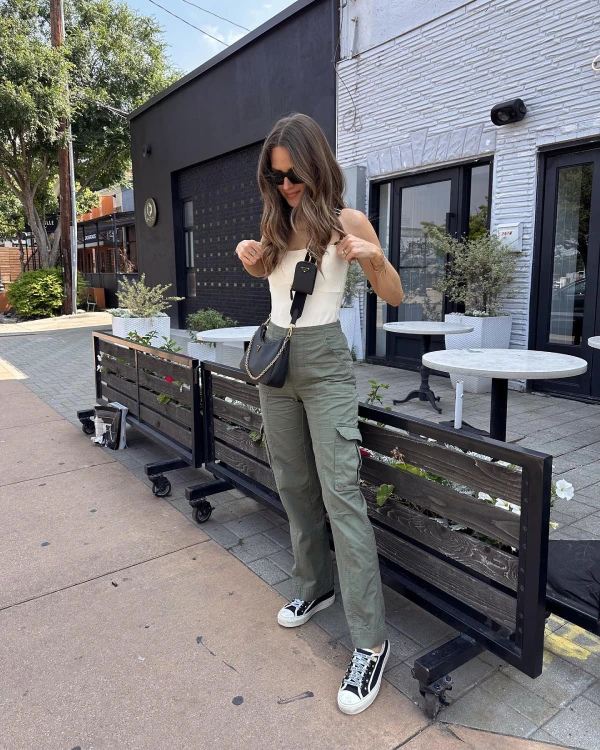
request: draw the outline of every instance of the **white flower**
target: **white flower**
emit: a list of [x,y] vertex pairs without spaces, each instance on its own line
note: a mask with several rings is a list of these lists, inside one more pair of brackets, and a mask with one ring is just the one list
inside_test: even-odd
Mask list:
[[549,524],[552,529],[557,529],[559,525],[557,522],[550,522],[550,524]]
[[102,367],[101,365],[97,365],[96,371],[97,370],[98,372],[102,372]]
[[502,508],[506,510],[510,510],[510,503],[507,502],[502,499],[498,498],[495,502],[495,506],[498,507]]
[[555,486],[557,496],[562,499],[571,500],[574,495],[574,489],[572,484],[563,479],[558,481]]
[[479,492],[478,497],[478,499],[488,502],[493,502],[493,498],[488,494],[483,492]]

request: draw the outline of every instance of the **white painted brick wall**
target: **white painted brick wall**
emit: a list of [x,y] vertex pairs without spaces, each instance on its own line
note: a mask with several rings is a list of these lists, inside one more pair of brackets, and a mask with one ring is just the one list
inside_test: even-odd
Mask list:
[[[338,83],[338,158],[343,166],[366,165],[368,178],[398,175],[469,160],[477,156],[494,153],[494,179],[491,225],[523,221],[523,251],[519,256],[515,298],[505,305],[513,315],[512,347],[524,348],[528,346],[529,308],[539,146],[600,135],[600,74],[591,70],[591,61],[600,51],[600,0],[476,0],[402,34],[394,11],[385,16],[384,0],[377,0],[378,13],[361,12],[371,0],[351,0],[342,11],[342,28],[347,28],[349,11],[359,22],[355,43],[381,37],[365,27],[369,23],[386,24],[389,40],[340,62],[337,69],[345,84]],[[517,96],[523,98],[529,110],[524,122],[497,128],[488,119],[492,105]],[[397,0],[387,0],[391,10],[397,7]],[[357,108],[354,128],[354,109],[346,85]],[[348,55],[348,44],[341,49]]]

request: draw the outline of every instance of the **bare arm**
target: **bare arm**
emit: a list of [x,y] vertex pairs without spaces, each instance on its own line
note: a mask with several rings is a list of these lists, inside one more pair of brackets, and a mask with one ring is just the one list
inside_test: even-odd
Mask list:
[[400,278],[397,272],[390,263],[386,260],[373,227],[367,218],[362,212],[351,209],[343,209],[340,218],[347,235],[337,243],[337,251],[339,255],[349,262],[357,260],[376,294],[387,303],[393,306],[397,306],[402,302],[404,295]]
[[263,250],[260,242],[252,240],[243,240],[238,245],[235,252],[243,264],[246,271],[251,275],[255,277],[260,277],[264,278],[266,274],[262,258]]

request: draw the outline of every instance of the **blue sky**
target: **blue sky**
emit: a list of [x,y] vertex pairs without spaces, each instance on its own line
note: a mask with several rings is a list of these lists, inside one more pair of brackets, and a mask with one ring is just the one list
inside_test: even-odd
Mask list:
[[[147,0],[125,0],[129,6],[146,15],[154,16],[164,30],[166,39],[170,46],[169,53],[175,66],[187,73],[226,48],[221,43],[207,37],[171,15]],[[252,30],[292,4],[295,0],[214,0],[191,0],[191,2]],[[160,5],[230,45],[248,32],[198,9],[183,0],[156,0]]]

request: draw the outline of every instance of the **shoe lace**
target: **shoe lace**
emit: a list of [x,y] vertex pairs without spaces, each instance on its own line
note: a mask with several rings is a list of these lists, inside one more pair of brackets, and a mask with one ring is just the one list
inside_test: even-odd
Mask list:
[[367,670],[371,661],[371,656],[368,655],[355,650],[344,680],[346,686],[353,686],[360,688],[365,676]]
[[305,601],[297,598],[290,602],[290,603],[292,606],[299,607],[303,605]]

